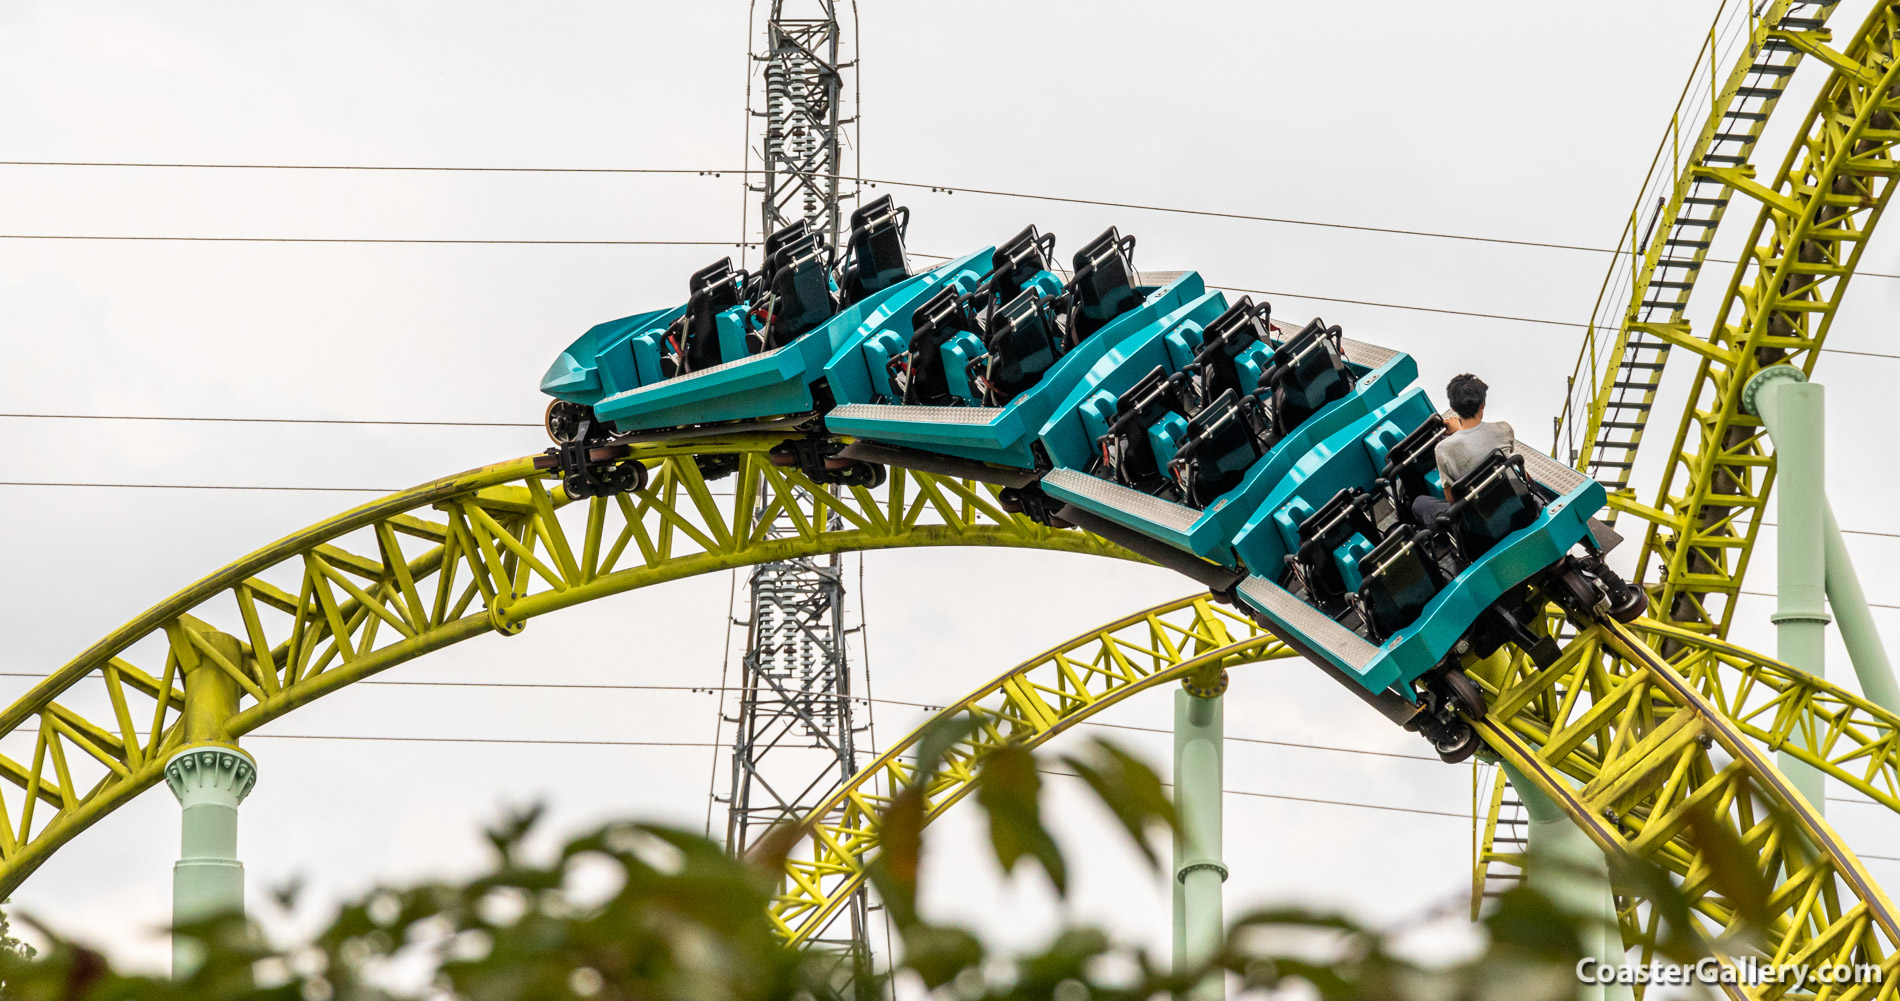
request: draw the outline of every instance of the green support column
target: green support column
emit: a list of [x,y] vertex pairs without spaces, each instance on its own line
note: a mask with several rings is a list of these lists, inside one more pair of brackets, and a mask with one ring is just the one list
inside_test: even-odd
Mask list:
[[1825,573],[1828,602],[1836,617],[1839,631],[1857,675],[1863,693],[1871,702],[1900,714],[1900,690],[1847,548],[1829,502],[1824,508],[1826,567]]
[[[1825,678],[1825,638],[1830,617],[1826,607],[1825,469],[1824,452],[1824,390],[1790,365],[1776,365],[1759,371],[1743,390],[1743,406],[1762,420],[1774,445],[1776,463],[1777,571],[1777,609],[1771,617],[1777,628],[1777,656],[1783,663]],[[1819,812],[1825,804],[1825,783],[1821,772],[1785,753],[1780,755],[1781,769]]]
[[[1205,962],[1213,956],[1225,936],[1221,886],[1228,874],[1222,859],[1224,721],[1222,695],[1228,682],[1224,671],[1217,680],[1187,678],[1175,696],[1174,783],[1180,831],[1175,843],[1174,936],[1176,970],[1184,970]],[[1185,996],[1191,1001],[1219,1001],[1225,997],[1224,976],[1209,976]]]
[[[223,725],[237,710],[239,685],[211,659],[206,657],[185,668],[184,745],[169,758],[163,774],[182,807],[181,853],[174,869],[173,925],[183,925],[227,913],[243,911],[243,867],[236,853],[238,807],[256,783],[256,763],[227,736]],[[173,976],[181,979],[195,970],[202,957],[195,943],[173,939]],[[245,664],[239,640],[225,633],[210,633],[210,644],[228,663]]]
[[[1529,817],[1528,846],[1540,860],[1526,871],[1526,878],[1563,912],[1594,922],[1581,936],[1584,953],[1607,965],[1622,965],[1626,955],[1616,920],[1614,898],[1610,885],[1606,857],[1583,830],[1577,827],[1558,805],[1509,764],[1501,764]],[[1579,985],[1578,1001],[1632,1001],[1634,988],[1626,984]]]

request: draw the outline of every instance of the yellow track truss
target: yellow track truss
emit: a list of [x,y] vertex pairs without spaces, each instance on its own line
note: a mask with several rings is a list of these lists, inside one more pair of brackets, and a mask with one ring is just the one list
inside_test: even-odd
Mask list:
[[[1817,768],[1892,811],[1900,813],[1900,717],[1836,685],[1745,649],[1674,625],[1642,620],[1629,628],[1652,649],[1667,648],[1674,651],[1667,662],[1736,732],[1770,751],[1783,751]],[[1492,839],[1500,826],[1514,826],[1501,814],[1508,782],[1498,774],[1484,801],[1481,836],[1474,872],[1473,909],[1476,914],[1493,866],[1512,872],[1520,867],[1523,853],[1517,849],[1498,850]],[[1585,674],[1615,674],[1617,651],[1597,641],[1567,647],[1561,676],[1543,696],[1546,700],[1582,691]],[[1520,678],[1529,672],[1521,663],[1513,670]],[[1512,703],[1499,702],[1508,711]]]
[[[1805,725],[1835,733],[1831,751],[1807,753],[1805,759],[1889,806],[1894,804],[1895,742],[1900,720],[1784,666],[1769,664],[1731,647],[1710,647],[1701,669],[1672,667],[1631,632],[1612,624],[1591,629],[1573,641],[1558,664],[1544,671],[1514,660],[1502,677],[1484,679],[1493,709],[1480,728],[1489,746],[1552,797],[1604,850],[1655,861],[1674,873],[1709,930],[1733,929],[1741,920],[1737,902],[1728,897],[1701,846],[1710,841],[1686,836],[1698,812],[1725,827],[1753,857],[1768,894],[1767,959],[1777,963],[1877,964],[1883,980],[1844,989],[1839,998],[1891,996],[1900,983],[1900,928],[1893,904],[1837,833],[1773,766],[1768,751],[1739,719],[1760,718],[1746,706],[1781,682],[1780,698],[1763,698],[1770,715],[1806,716]],[[1622,900],[1622,918],[1649,961],[1659,915],[1639,900]],[[1749,666],[1739,680],[1725,684],[1726,669],[1739,661]],[[1757,734],[1784,730],[1755,724]],[[1668,629],[1670,638],[1696,635]]]
[[[1756,13],[1747,1],[1721,5],[1652,161],[1598,295],[1558,423],[1558,436],[1571,429],[1572,464],[1631,501],[1635,499],[1630,480],[1671,349],[1692,339],[1684,314],[1735,190],[1705,167],[1741,168],[1752,160],[1756,145],[1803,57],[1827,40],[1825,25],[1837,5],[1831,2],[1811,5],[1775,0]],[[1731,49],[1733,62],[1718,83],[1715,67]],[[1581,440],[1573,435],[1581,421]]]
[[[1053,530],[1002,510],[988,485],[895,469],[884,487],[825,490],[796,470],[772,465],[765,452],[784,436],[753,435],[635,448],[651,479],[644,491],[569,503],[555,474],[537,471],[533,456],[485,467],[385,497],[300,531],[221,569],[148,610],[59,668],[0,714],[0,740],[17,735],[29,755],[0,755],[0,777],[18,791],[0,795],[0,897],[11,891],[59,846],[160,779],[166,757],[186,742],[184,677],[208,667],[235,681],[241,692],[238,712],[191,739],[229,741],[345,685],[459,641],[493,631],[517,633],[529,618],[631,589],[743,565],[844,551],[927,546],[1002,546],[1132,558],[1126,551],[1082,532]],[[694,453],[737,460],[737,472],[710,484],[702,474]],[[216,630],[239,638],[239,656],[211,637]],[[773,524],[791,533],[768,539]]]
[[[1104,625],[1036,656],[940,711],[932,722],[971,714],[980,724],[953,747],[925,791],[925,823],[935,819],[972,790],[978,761],[989,749],[1008,741],[1037,746],[1086,718],[1137,693],[1196,671],[1216,672],[1242,663],[1296,656],[1247,617],[1202,594],[1159,605]],[[786,873],[769,913],[778,931],[794,944],[818,932],[865,880],[865,866],[877,851],[882,836],[881,815],[891,793],[914,783],[914,762],[905,758],[923,734],[922,728],[887,749],[804,818],[804,837],[787,860]]]
[[[1487,741],[1556,800],[1606,849],[1657,862],[1678,876],[1712,934],[1736,922],[1735,906],[1710,878],[1708,863],[1685,833],[1691,812],[1704,808],[1752,852],[1771,894],[1768,957],[1775,962],[1880,964],[1895,987],[1900,985],[1891,903],[1852,852],[1774,768],[1767,754],[1785,749],[1888,808],[1900,811],[1900,718],[1834,686],[1732,645],[1676,627],[1644,621],[1633,630],[1601,625],[1575,638],[1554,667],[1542,671],[1521,657],[1499,660],[1495,673],[1479,678],[1491,708],[1483,728]],[[982,754],[1006,740],[1035,746],[1133,694],[1188,674],[1294,655],[1241,616],[1203,597],[1190,597],[1130,615],[1031,659],[941,711],[932,722],[972,713],[981,724],[957,745],[925,791],[927,823],[970,792]],[[859,886],[880,845],[879,810],[916,776],[906,756],[924,732],[922,727],[869,765],[805,819],[805,836],[790,858],[771,914],[781,933],[796,943],[814,934]],[[1658,916],[1641,899],[1619,900],[1627,940],[1651,958]],[[1687,650],[1671,665],[1650,648],[1666,640]],[[1518,853],[1496,853],[1480,862],[1517,864]]]
[[1900,28],[1900,1],[1880,0],[1846,49],[1830,48],[1824,33],[1813,33],[1798,43],[1832,71],[1776,178],[1762,184],[1748,166],[1701,166],[1694,169],[1761,204],[1745,256],[1731,279],[1718,321],[1706,337],[1692,337],[1685,324],[1655,333],[1700,356],[1691,394],[1654,506],[1641,506],[1622,495],[1612,503],[1649,521],[1638,569],[1645,575],[1652,560],[1661,564],[1661,579],[1650,587],[1656,614],[1698,632],[1726,634],[1775,475],[1760,422],[1741,411],[1741,392],[1753,374],[1767,365],[1792,364],[1810,373],[1862,254],[1893,192],[1894,146],[1900,139],[1900,59],[1895,47]]
[[[1497,746],[1516,765],[1535,755],[1543,772],[1540,782],[1603,845],[1661,862],[1681,877],[1715,928],[1733,922],[1734,912],[1708,885],[1707,866],[1680,836],[1690,810],[1701,804],[1717,811],[1757,856],[1773,892],[1775,947],[1770,954],[1777,962],[1881,962],[1893,977],[1892,927],[1866,921],[1893,908],[1812,804],[1803,803],[1765,755],[1777,750],[1793,754],[1891,810],[1900,811],[1900,718],[1824,681],[1732,645],[1673,626],[1644,621],[1625,632],[1596,629],[1574,641],[1557,667],[1543,673],[1518,661],[1505,678],[1485,680],[1493,692],[1494,734],[1507,734]],[[1619,902],[1627,941],[1648,950],[1655,940],[1654,916],[1627,899]],[[1490,865],[1519,866],[1522,854],[1488,847],[1473,888]],[[1504,785],[1501,775],[1491,794],[1487,831],[1495,827]],[[1681,651],[1669,662],[1652,651],[1665,643]],[[1767,798],[1771,807],[1742,795],[1745,789]]]

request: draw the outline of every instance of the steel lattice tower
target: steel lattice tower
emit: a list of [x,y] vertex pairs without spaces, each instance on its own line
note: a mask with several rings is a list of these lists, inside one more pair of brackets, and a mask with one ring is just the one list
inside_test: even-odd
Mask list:
[[[759,196],[762,236],[802,218],[827,235],[834,247],[840,244],[843,202],[855,197],[855,185],[843,180],[845,146],[856,149],[856,51],[847,60],[844,25],[838,20],[835,0],[771,0],[762,49],[752,59],[759,87],[748,86],[748,115],[763,121],[764,132],[756,151],[763,161],[762,182],[750,189]],[[850,47],[855,50],[855,6],[853,2]],[[853,106],[846,115],[847,95]],[[853,86],[845,86],[848,72]]]
[[[834,557],[762,564],[750,576],[743,674],[731,763],[727,848],[742,854],[777,823],[797,821],[858,770],[854,740],[857,727],[846,653],[841,560]],[[842,202],[855,197],[855,185],[841,182],[844,147],[855,146],[855,114],[846,115],[846,72],[855,73],[855,61],[840,58],[847,40],[832,0],[771,0],[761,50],[752,56],[754,80],[748,86],[748,112],[765,127],[756,150],[763,162],[761,182],[748,188],[759,199],[760,237],[802,218],[835,246],[841,244]],[[848,953],[866,948],[866,897],[861,890],[813,943]],[[790,533],[790,526],[774,525],[767,535]]]

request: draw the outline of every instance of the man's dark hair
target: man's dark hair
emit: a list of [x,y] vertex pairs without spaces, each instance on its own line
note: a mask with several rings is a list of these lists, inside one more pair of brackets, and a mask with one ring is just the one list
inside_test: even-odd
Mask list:
[[1451,407],[1462,419],[1473,419],[1485,407],[1488,385],[1472,373],[1463,373],[1452,378],[1447,387],[1447,396]]

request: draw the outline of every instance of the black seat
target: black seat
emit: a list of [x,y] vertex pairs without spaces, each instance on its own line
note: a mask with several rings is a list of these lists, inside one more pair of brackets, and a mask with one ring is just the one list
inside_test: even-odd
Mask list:
[[1073,275],[1068,287],[1074,295],[1068,315],[1068,346],[1072,346],[1099,330],[1117,317],[1141,304],[1141,296],[1136,287],[1131,255],[1136,242],[1133,236],[1123,238],[1114,226],[1080,249],[1073,257]]
[[756,333],[752,347],[755,352],[784,346],[834,316],[838,305],[830,286],[830,249],[817,233],[808,233],[784,244],[767,256],[767,263],[761,274],[760,285],[767,294],[753,304],[755,317],[763,324]]
[[1244,297],[1206,326],[1202,343],[1185,369],[1188,384],[1185,394],[1187,404],[1195,409],[1231,390],[1236,393],[1249,392],[1235,359],[1244,351],[1256,343],[1272,344],[1269,338],[1270,304],[1263,302],[1256,307],[1248,297]]
[[722,360],[716,321],[716,316],[742,302],[742,277],[732,270],[730,257],[695,272],[689,282],[689,299],[685,313],[669,327],[667,338],[671,351],[661,362],[663,376],[668,377],[718,365]]
[[1229,391],[1194,415],[1188,422],[1186,438],[1170,464],[1170,470],[1186,502],[1196,508],[1204,508],[1222,494],[1238,486],[1255,461],[1264,453],[1265,447],[1260,431],[1266,419],[1256,398]]
[[1341,490],[1298,525],[1299,547],[1289,559],[1306,590],[1308,603],[1327,611],[1340,611],[1350,590],[1335,555],[1335,550],[1346,544],[1357,534],[1376,544],[1381,538],[1371,510],[1371,497],[1361,488],[1347,488]]
[[1057,323],[1046,302],[1032,291],[1025,291],[991,314],[984,340],[987,356],[972,363],[972,369],[981,368],[980,378],[972,380],[986,405],[1003,406],[1023,391],[1037,383],[1064,351]]
[[1448,489],[1457,499],[1440,519],[1447,522],[1460,555],[1468,562],[1474,560],[1509,535],[1533,524],[1545,503],[1525,472],[1523,457],[1500,448],[1495,450]]
[[1097,440],[1100,469],[1127,486],[1153,494],[1166,496],[1174,492],[1174,483],[1162,468],[1154,452],[1148,429],[1169,412],[1185,415],[1178,393],[1179,381],[1171,378],[1164,367],[1157,366],[1118,398],[1109,430]]
[[1040,234],[1032,224],[995,250],[992,259],[992,271],[974,295],[985,298],[991,309],[1014,300],[1038,273],[1051,270],[1050,259],[1055,243],[1054,234]]
[[953,402],[940,348],[958,334],[973,331],[974,323],[965,298],[952,286],[946,286],[919,306],[913,313],[913,333],[908,350],[891,360],[893,385],[901,384],[902,402],[915,405],[949,405]]
[[1360,560],[1362,582],[1354,598],[1354,603],[1362,618],[1368,639],[1380,644],[1396,631],[1414,622],[1445,584],[1443,573],[1431,554],[1431,532],[1423,530],[1409,531],[1393,531]]
[[910,216],[909,208],[895,206],[891,196],[885,195],[855,210],[850,217],[851,231],[847,245],[846,262],[841,274],[839,284],[844,306],[852,305],[910,276],[904,240]]
[[1433,414],[1416,429],[1398,442],[1389,451],[1379,478],[1401,520],[1412,520],[1412,502],[1421,496],[1432,495],[1427,476],[1437,470],[1436,445],[1446,434],[1446,426],[1441,415]]
[[800,219],[780,228],[767,236],[764,246],[764,254],[760,273],[768,275],[776,271],[783,263],[787,249],[817,235],[811,230],[808,220]]
[[1270,391],[1275,430],[1282,436],[1289,433],[1329,402],[1347,395],[1354,378],[1344,361],[1340,345],[1341,331],[1338,326],[1327,326],[1316,318],[1277,351],[1260,382],[1261,389]]

